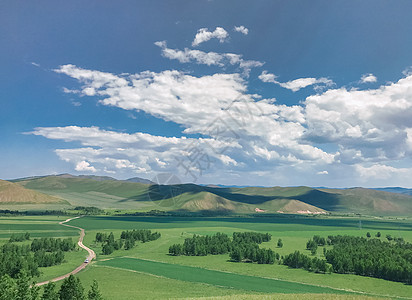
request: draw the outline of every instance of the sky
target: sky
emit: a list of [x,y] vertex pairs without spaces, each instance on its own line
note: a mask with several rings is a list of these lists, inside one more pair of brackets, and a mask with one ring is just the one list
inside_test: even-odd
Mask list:
[[174,174],[179,181],[206,184],[275,186],[374,187],[393,186],[412,187],[412,32],[412,1],[238,1],[155,1],[5,1],[0,2],[0,179],[8,179],[61,173],[103,175],[121,179],[136,177],[151,179],[160,173]]

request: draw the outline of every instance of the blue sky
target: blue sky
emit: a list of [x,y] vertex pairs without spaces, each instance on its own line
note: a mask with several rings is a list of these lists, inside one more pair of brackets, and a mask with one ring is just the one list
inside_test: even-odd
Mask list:
[[302,185],[340,187],[412,186],[412,25],[410,1],[87,1],[2,1],[0,5],[0,178],[5,179],[36,175],[64,173],[106,175],[118,178],[141,177],[152,179],[158,173],[169,172],[177,175],[184,182],[242,185],[289,186]]

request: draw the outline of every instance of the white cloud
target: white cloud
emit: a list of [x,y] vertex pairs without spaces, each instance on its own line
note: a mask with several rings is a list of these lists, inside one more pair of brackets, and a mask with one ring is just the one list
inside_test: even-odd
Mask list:
[[36,67],[41,67],[41,65],[35,62],[31,62],[31,66],[32,65]]
[[281,82],[277,81],[277,76],[266,71],[264,71],[259,75],[259,79],[264,82],[268,82],[277,84],[284,88],[291,90],[295,92],[299,90],[308,86],[315,85],[315,89],[319,90],[324,87],[329,87],[335,84],[333,81],[327,78],[321,77],[323,78],[301,78],[286,82]]
[[276,81],[277,76],[271,73],[268,73],[265,69],[258,77],[261,81],[265,82],[278,83],[277,79]]
[[377,82],[377,77],[374,75],[370,73],[368,74],[366,74],[362,75],[360,82],[361,83],[372,83]]
[[[252,171],[265,174],[282,172],[286,175],[273,175],[279,185],[295,172],[301,172],[310,183],[313,174],[326,175],[331,180],[344,174],[351,180],[373,178],[397,179],[412,173],[406,168],[392,167],[392,161],[405,162],[412,154],[412,75],[401,79],[397,82],[364,91],[342,88],[331,89],[308,97],[298,105],[279,104],[273,99],[266,99],[247,93],[247,81],[238,74],[217,74],[199,77],[172,70],[157,73],[148,71],[135,74],[114,74],[82,69],[72,65],[65,65],[55,71],[76,78],[82,84],[76,92],[79,96],[96,95],[103,105],[118,107],[128,111],[140,111],[182,126],[184,135],[200,134],[201,138],[155,136],[145,133],[124,133],[93,127],[80,127],[74,126],[37,128],[30,133],[48,138],[81,143],[81,148],[57,149],[56,153],[62,160],[72,163],[76,168],[81,161],[82,167],[109,172],[151,172],[164,171],[175,172],[180,161],[188,162],[194,151],[205,150],[209,160],[209,169],[203,173],[204,178],[224,179],[235,174],[248,178]],[[287,85],[291,90],[305,85],[328,84],[327,80],[313,78],[305,82],[291,81],[287,83],[279,83],[275,75],[264,71],[259,77],[261,81]],[[197,170],[194,165],[182,173]],[[216,176],[209,178],[208,171]],[[235,62],[238,57],[231,57]]]
[[247,35],[249,31],[248,28],[247,28],[242,25],[240,26],[235,26],[234,29],[236,32],[239,32],[245,35]]
[[207,29],[209,28],[203,28],[199,29],[192,43],[192,46],[197,46],[202,43],[208,41],[213,38],[217,38],[221,44],[222,44],[229,35],[226,30],[221,27],[216,27],[216,29],[212,32]]
[[357,163],[363,161],[383,162],[393,160],[397,160],[409,157],[412,153],[409,138],[412,126],[412,75],[401,79],[397,82],[374,89],[360,91],[356,90],[348,90],[344,88],[331,89],[322,94],[309,96],[305,101],[305,117],[307,126],[306,137],[309,141],[319,143],[333,143],[339,145],[339,154],[337,159],[344,163]]
[[395,175],[405,175],[407,174],[412,175],[412,171],[411,169],[403,168],[396,168],[391,166],[380,164],[374,164],[374,165],[367,167],[360,165],[355,166],[357,171],[361,177],[365,179],[369,179],[373,178],[378,179],[387,179],[392,177]]
[[242,55],[230,53],[226,53],[206,52],[198,50],[194,50],[186,48],[182,50],[167,48],[167,45],[165,41],[154,42],[158,47],[162,48],[162,55],[167,58],[171,59],[175,59],[182,63],[189,63],[194,62],[198,64],[204,64],[209,66],[214,65],[222,67],[228,65],[236,65],[243,70],[245,74],[249,74],[251,68],[263,66],[264,63],[258,61],[250,60],[243,60]]
[[88,172],[96,172],[97,170],[86,161],[83,160],[76,164],[75,170],[81,172],[85,171]]

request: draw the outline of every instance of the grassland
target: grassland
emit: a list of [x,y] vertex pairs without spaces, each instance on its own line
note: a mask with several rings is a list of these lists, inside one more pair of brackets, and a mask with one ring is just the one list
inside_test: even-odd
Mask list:
[[[233,263],[228,261],[228,255],[221,255],[202,257],[188,257],[182,256],[176,257],[167,255],[169,245],[183,242],[184,238],[197,234],[212,234],[218,232],[224,232],[230,234],[235,231],[246,231],[250,230],[271,233],[273,237],[271,242],[263,243],[261,247],[269,247],[282,255],[298,250],[310,254],[305,248],[306,241],[316,234],[324,236],[342,234],[365,236],[367,231],[376,234],[379,230],[382,235],[402,236],[408,241],[412,241],[412,224],[410,220],[394,219],[362,219],[362,230],[359,229],[359,220],[350,218],[336,218],[324,217],[320,218],[296,217],[287,218],[283,216],[268,218],[179,218],[157,217],[87,217],[75,220],[71,224],[85,228],[87,233],[85,243],[96,251],[99,260],[110,258],[116,258],[111,263],[116,265],[121,256],[171,264],[177,267],[184,266],[264,278],[277,279],[294,283],[303,283],[314,286],[318,286],[362,292],[371,297],[403,297],[408,298],[412,293],[412,287],[399,283],[384,280],[353,275],[329,274],[315,274],[303,270],[291,269],[282,265],[262,265],[242,263]],[[145,229],[157,230],[163,235],[160,239],[149,243],[141,244],[129,251],[123,250],[117,251],[109,256],[103,256],[99,245],[94,244],[94,236],[96,232],[114,232],[115,236],[119,238],[121,230],[130,229]],[[276,248],[277,238],[283,238],[284,248]],[[104,262],[99,261],[96,266],[104,269],[110,261]],[[195,297],[188,293],[182,291],[178,297]],[[130,281],[130,288],[140,295],[139,289],[132,286],[134,282]],[[111,286],[110,278],[103,279],[102,284]],[[177,280],[163,275],[157,280]],[[231,291],[236,290],[240,294],[244,294],[246,289],[237,289],[232,287]],[[318,256],[322,257],[322,246],[318,251]],[[131,272],[124,270],[116,269],[120,272]],[[160,288],[153,284],[153,290]],[[302,290],[297,288],[294,292],[298,293]],[[153,277],[160,275],[151,273]],[[200,296],[209,296],[207,293]],[[248,294],[253,293],[249,289]]]
[[[387,297],[411,299],[412,287],[400,283],[353,275],[331,274],[317,274],[280,265],[264,265],[230,262],[228,254],[202,257],[168,256],[168,248],[171,244],[183,242],[185,238],[197,234],[212,234],[218,232],[231,234],[235,231],[249,231],[268,232],[272,234],[272,241],[262,244],[262,247],[271,248],[282,255],[298,250],[310,254],[305,248],[306,241],[315,234],[323,236],[342,234],[365,236],[367,231],[374,235],[379,231],[383,235],[401,236],[407,241],[412,242],[412,221],[408,219],[371,218],[362,220],[362,229],[359,229],[359,219],[352,218],[310,217],[281,215],[268,218],[232,217],[209,218],[191,217],[139,217],[91,216],[73,220],[69,224],[85,228],[86,232],[84,243],[96,251],[98,260],[77,275],[87,288],[94,278],[98,280],[102,291],[107,299],[146,299],[218,297],[225,299],[362,299]],[[75,230],[57,224],[64,217],[40,216],[38,217],[20,217],[0,218],[0,242],[5,242],[9,234],[29,231],[32,236],[65,236],[73,233],[74,239],[79,233]],[[162,233],[161,239],[146,243],[140,243],[131,250],[119,250],[108,256],[101,255],[101,246],[93,241],[97,232],[113,232],[118,239],[122,230],[128,229],[151,229]],[[86,253],[81,250],[66,254],[66,262],[59,266],[43,268],[40,280],[47,280],[70,271],[84,260]],[[283,248],[276,248],[277,238],[282,238],[284,244]],[[340,295],[344,291],[355,291],[361,293]],[[322,246],[316,256],[322,257]]]

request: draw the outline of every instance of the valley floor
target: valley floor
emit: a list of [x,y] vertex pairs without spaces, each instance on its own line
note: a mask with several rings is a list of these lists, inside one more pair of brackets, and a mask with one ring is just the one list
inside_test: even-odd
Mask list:
[[[374,219],[362,219],[362,229],[359,229],[359,219],[326,217],[318,218],[303,217],[241,218],[215,218],[123,217],[103,216],[101,217],[86,217],[73,220],[69,224],[86,229],[84,244],[93,249],[97,255],[97,261],[78,274],[85,286],[89,286],[93,279],[97,279],[101,290],[106,299],[151,299],[220,297],[216,299],[356,299],[389,298],[412,299],[412,286],[380,279],[344,274],[318,274],[299,269],[291,269],[283,265],[261,265],[249,263],[230,263],[228,255],[211,255],[202,257],[184,256],[168,256],[168,249],[171,244],[183,243],[184,239],[195,234],[212,234],[219,232],[230,234],[242,231],[255,231],[272,234],[272,241],[260,245],[265,248],[270,248],[281,255],[285,255],[297,250],[309,255],[305,242],[314,235],[324,236],[341,234],[365,236],[368,231],[374,236],[379,230],[382,234],[382,240],[388,233],[412,242],[412,222],[408,220]],[[57,224],[64,217],[46,216],[37,217],[0,217],[0,243],[6,242],[11,233],[19,233],[29,231],[32,237],[51,236],[71,236],[78,239],[78,231]],[[110,255],[101,255],[101,245],[94,242],[96,232],[114,233],[116,239],[120,237],[121,231],[131,229],[150,229],[161,233],[161,239],[146,243],[139,243],[132,250],[119,250]],[[65,263],[61,265],[42,269],[42,275],[36,281],[47,280],[70,271],[85,259],[87,252],[80,250],[67,254]],[[276,248],[277,238],[282,238],[284,244],[283,248]],[[315,255],[322,259],[322,246]]]

